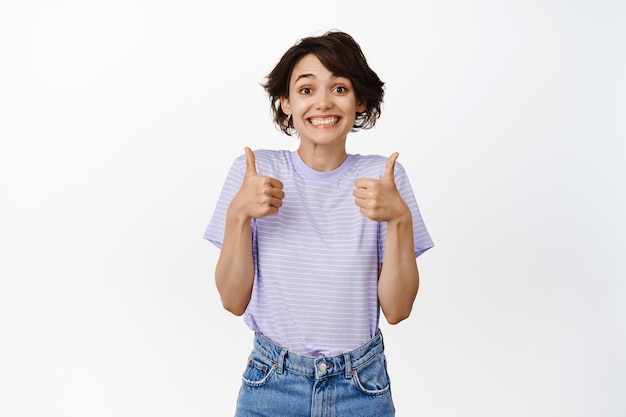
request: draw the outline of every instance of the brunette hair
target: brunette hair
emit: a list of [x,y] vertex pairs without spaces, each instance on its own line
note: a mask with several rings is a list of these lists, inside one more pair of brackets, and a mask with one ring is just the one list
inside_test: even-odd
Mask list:
[[281,97],[289,97],[289,83],[293,69],[300,59],[309,54],[314,54],[326,68],[336,76],[348,78],[352,84],[357,100],[366,103],[365,111],[357,114],[352,130],[367,129],[373,127],[380,116],[384,93],[384,84],[369,66],[360,47],[350,35],[340,31],[330,31],[320,36],[302,38],[295,45],[288,49],[274,68],[267,77],[267,81],[263,86],[269,96],[274,121],[281,130],[288,135],[293,135],[295,131],[292,118],[283,112],[280,102]]

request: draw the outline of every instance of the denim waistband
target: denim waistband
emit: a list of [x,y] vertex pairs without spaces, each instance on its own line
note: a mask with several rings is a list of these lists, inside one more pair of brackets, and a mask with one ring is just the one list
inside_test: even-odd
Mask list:
[[354,370],[369,361],[378,354],[384,351],[384,346],[382,334],[379,330],[375,336],[367,342],[359,347],[353,350],[337,356],[317,358],[299,355],[290,351],[283,347],[276,344],[258,332],[255,335],[254,346],[256,351],[274,363],[277,372],[281,373],[286,369],[307,376],[314,377],[317,379],[343,373],[348,379],[354,374]]

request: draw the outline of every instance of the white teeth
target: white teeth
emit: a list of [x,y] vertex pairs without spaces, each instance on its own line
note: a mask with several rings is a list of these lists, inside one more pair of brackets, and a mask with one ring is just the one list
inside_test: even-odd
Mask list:
[[337,123],[339,119],[338,117],[332,117],[328,118],[311,118],[310,121],[313,125],[333,125]]

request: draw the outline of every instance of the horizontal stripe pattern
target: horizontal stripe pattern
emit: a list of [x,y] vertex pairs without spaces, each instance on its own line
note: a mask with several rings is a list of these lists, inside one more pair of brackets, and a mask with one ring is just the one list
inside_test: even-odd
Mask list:
[[[380,310],[377,295],[377,283],[380,264],[384,256],[386,225],[365,218],[354,203],[353,191],[355,178],[381,178],[387,157],[350,155],[340,167],[330,172],[316,172],[305,165],[296,152],[284,151],[256,150],[257,174],[278,179],[284,184],[285,199],[277,215],[252,220],[253,242],[253,255],[256,271],[252,297],[243,319],[252,330],[260,332],[278,344],[304,356],[332,356],[351,350],[372,338],[378,329]],[[223,238],[226,209],[241,185],[245,169],[245,155],[235,160],[226,179],[211,221],[205,232],[205,238],[221,248]],[[413,214],[415,248],[417,257],[433,245],[422,219],[406,174],[401,164],[396,162],[395,173],[397,187]]]

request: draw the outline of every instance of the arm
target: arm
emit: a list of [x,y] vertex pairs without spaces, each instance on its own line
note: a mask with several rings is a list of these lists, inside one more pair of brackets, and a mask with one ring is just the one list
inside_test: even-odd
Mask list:
[[390,220],[387,224],[387,233],[385,243],[385,254],[378,284],[378,292],[379,302],[385,316],[390,324],[395,324],[409,317],[419,286],[419,275],[415,257],[411,216],[409,211],[408,218]]
[[254,277],[254,267],[252,255],[252,241],[250,219],[244,216],[238,216],[237,211],[231,203],[227,212],[223,244],[215,271],[215,282],[223,305],[225,309],[236,315],[243,315],[251,296]]
[[243,315],[249,302],[252,292],[255,270],[252,253],[252,246],[251,219],[263,217],[277,213],[284,197],[283,186],[281,182],[276,179],[260,176],[256,173],[255,158],[250,148],[246,148],[246,172],[240,189],[231,202],[227,210],[223,244],[216,267],[215,274],[216,285],[224,308],[236,315]]
[[387,222],[387,233],[385,243],[385,255],[378,283],[378,296],[382,311],[390,324],[396,324],[405,319],[409,316],[419,287],[419,275],[415,258],[412,217],[409,207],[402,198],[396,187],[394,177],[394,167],[398,154],[394,153],[388,160],[383,174],[380,180],[370,179],[357,179],[355,183],[356,187],[354,192],[355,200],[363,215],[373,220],[381,222]]

